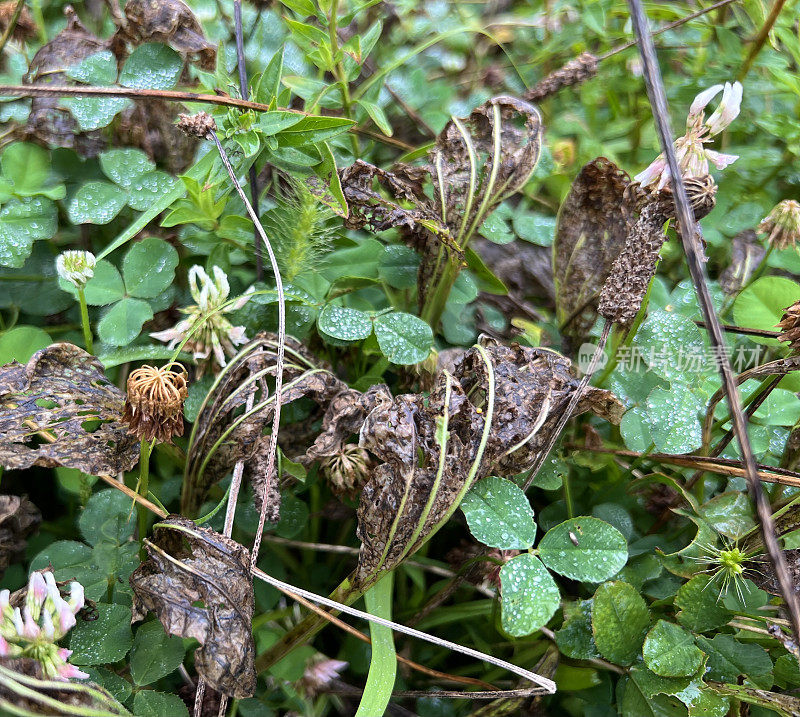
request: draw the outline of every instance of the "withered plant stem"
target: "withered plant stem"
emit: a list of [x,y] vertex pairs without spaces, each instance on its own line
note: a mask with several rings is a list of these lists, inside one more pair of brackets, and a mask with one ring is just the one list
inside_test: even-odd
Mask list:
[[714,309],[702,261],[701,231],[695,220],[688,198],[674,148],[674,140],[670,125],[668,104],[652,37],[649,30],[647,18],[641,0],[628,0],[635,34],[643,63],[645,79],[660,142],[671,173],[671,186],[676,209],[677,222],[689,270],[708,331],[711,344],[721,357],[719,364],[723,387],[729,404],[735,434],[739,445],[751,497],[754,502],[764,544],[775,571],[781,593],[789,613],[795,642],[800,643],[800,602],[789,573],[787,563],[777,539],[769,500],[761,484],[732,367],[724,351],[725,343],[722,328]]
[[[275,475],[278,431],[280,422],[282,385],[286,334],[285,311],[285,299],[282,279],[276,257],[270,242],[260,221],[237,179],[236,174],[224,149],[215,131],[211,130],[209,136],[214,142],[227,172],[255,227],[266,249],[274,275],[278,300],[278,342],[276,358],[275,391],[275,401],[266,470],[266,480],[278,480]],[[269,507],[266,498],[262,503],[258,526],[251,554],[251,572],[256,567],[267,511]]]
[[561,415],[544,448],[539,452],[533,465],[529,470],[522,490],[527,491],[541,467],[556,443],[563,429],[576,407],[585,389],[595,372],[600,356],[603,352],[609,336],[612,325],[612,320],[605,319],[602,333],[583,378],[571,397],[568,405]]

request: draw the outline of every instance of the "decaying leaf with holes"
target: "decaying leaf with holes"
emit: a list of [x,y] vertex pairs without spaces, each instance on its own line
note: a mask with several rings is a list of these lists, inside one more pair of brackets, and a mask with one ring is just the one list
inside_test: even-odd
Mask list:
[[186,518],[173,515],[155,525],[152,540],[144,541],[149,558],[137,568],[129,578],[134,593],[132,621],[142,620],[151,610],[158,617],[168,634],[195,638],[202,645],[195,651],[195,668],[211,687],[235,699],[250,697],[255,692],[256,676],[254,665],[255,647],[252,635],[252,620],[254,609],[254,591],[249,571],[250,553],[242,545],[208,528],[198,526]]
[[13,559],[23,553],[27,544],[27,537],[36,530],[41,520],[41,514],[39,510],[26,496],[2,495],[0,499],[0,578]]
[[203,69],[213,71],[216,61],[216,47],[205,38],[202,27],[188,5],[181,0],[128,0],[124,8],[127,24],[119,31],[123,37],[135,45],[151,42],[167,44],[189,59],[196,58]]
[[37,715],[46,714],[55,717],[80,714],[103,715],[107,717],[131,717],[130,713],[104,688],[94,683],[81,681],[75,682],[45,679],[40,662],[31,658],[12,658],[0,655],[0,709],[4,714],[27,715]]
[[[549,350],[517,346],[507,347],[491,340],[469,350],[456,362],[452,373],[442,371],[430,396],[407,393],[375,407],[367,417],[360,432],[360,445],[368,449],[380,461],[363,490],[358,511],[358,534],[363,544],[353,582],[362,590],[417,549],[451,516],[472,484],[487,475],[511,476],[521,472],[533,462],[578,383],[567,359]],[[624,407],[609,391],[590,388],[575,413],[591,410],[618,424]]]
[[102,365],[97,359],[78,347],[67,343],[58,343],[36,352],[25,365],[14,362],[0,368],[0,453],[0,465],[10,469],[24,469],[35,465],[49,467],[61,466],[77,469],[89,475],[108,475],[131,469],[138,461],[138,442],[122,422],[125,394],[106,379]]
[[[266,485],[262,464],[268,451],[269,437],[261,434],[271,426],[275,396],[269,393],[267,379],[275,376],[277,340],[274,334],[261,334],[241,350],[228,365],[214,389],[210,392],[201,408],[190,439],[181,504],[181,513],[189,515],[195,514],[211,485],[222,479],[240,459],[245,461],[245,473],[254,485],[256,505],[260,508],[265,498],[275,507],[269,515],[277,517],[277,486]],[[320,367],[300,343],[289,336],[286,345],[281,402],[287,404],[304,397],[310,398],[324,409],[339,394],[350,389],[327,369]],[[250,395],[255,395],[252,410],[239,414],[236,410],[244,405]]]
[[627,174],[606,158],[600,157],[586,164],[573,182],[570,190],[559,211],[553,254],[553,268],[556,291],[557,315],[563,334],[579,341],[585,337],[595,322],[600,291],[624,245],[634,218],[635,201],[630,192],[631,182]]
[[[534,171],[541,150],[542,122],[536,107],[507,95],[491,99],[477,108],[466,118],[452,118],[438,136],[427,165],[415,168],[400,163],[391,173],[360,160],[341,171],[342,188],[351,211],[347,226],[379,231],[392,227],[398,228],[407,243],[422,254],[418,279],[420,307],[428,305],[427,295],[431,290],[441,291],[445,299],[460,270],[469,240],[493,210],[505,199],[521,189]],[[425,181],[432,182],[432,200],[424,192]],[[391,198],[386,198],[373,186],[377,183]],[[438,315],[423,317],[438,324]],[[442,261],[441,253],[446,253],[447,261]],[[402,205],[413,204],[410,209]]]

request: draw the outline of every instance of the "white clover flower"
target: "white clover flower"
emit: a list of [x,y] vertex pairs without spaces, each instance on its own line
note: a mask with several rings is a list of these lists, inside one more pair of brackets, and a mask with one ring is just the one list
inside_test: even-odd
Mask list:
[[31,574],[23,607],[11,607],[9,590],[0,591],[0,656],[30,658],[39,662],[46,678],[65,680],[74,677],[83,679],[90,676],[67,662],[72,651],[57,646],[56,642],[64,637],[76,623],[75,615],[84,606],[84,595],[83,586],[76,582],[71,582],[69,601],[63,599],[51,571],[43,573],[35,572]]
[[220,368],[226,366],[226,356],[234,356],[236,346],[246,343],[245,328],[241,326],[234,326],[224,315],[239,309],[247,303],[254,288],[250,287],[238,300],[225,307],[230,291],[228,279],[224,271],[217,266],[212,268],[213,280],[201,266],[195,265],[189,270],[189,282],[191,294],[196,304],[181,311],[188,317],[178,322],[173,328],[149,334],[153,338],[168,343],[169,349],[176,348],[187,336],[191,336],[185,345],[186,350],[192,352],[194,357],[198,362],[198,377],[202,376],[207,364],[215,362]]
[[[739,82],[716,85],[698,94],[693,101],[687,118],[686,133],[675,141],[676,156],[684,179],[704,177],[709,174],[709,162],[721,170],[728,166],[738,159],[738,155],[725,154],[708,149],[703,145],[711,141],[713,137],[723,131],[739,114],[742,96],[742,86]],[[667,186],[671,178],[670,171],[663,153],[642,172],[633,179],[645,187],[656,183],[659,192]],[[706,120],[704,111],[711,100],[721,92],[723,96],[716,110]]]
[[89,280],[93,277],[96,264],[96,258],[90,251],[70,250],[60,253],[56,260],[56,266],[58,274],[62,279],[71,283],[78,288],[83,288]]

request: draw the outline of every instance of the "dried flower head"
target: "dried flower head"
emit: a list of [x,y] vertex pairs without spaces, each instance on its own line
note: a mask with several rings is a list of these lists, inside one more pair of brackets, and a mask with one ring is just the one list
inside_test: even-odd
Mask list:
[[76,623],[75,615],[84,607],[84,588],[79,582],[71,582],[68,601],[63,598],[51,571],[31,573],[21,606],[12,605],[12,597],[7,589],[0,591],[0,657],[31,658],[40,663],[45,676],[53,679],[64,680],[74,677],[83,679],[90,676],[67,662],[72,651],[59,647],[56,643],[63,638]]
[[[738,81],[732,84],[716,85],[698,94],[691,105],[687,121],[686,134],[675,141],[676,156],[684,179],[701,178],[709,174],[709,163],[721,170],[733,163],[739,156],[720,153],[706,148],[705,144],[722,131],[738,116],[742,97],[742,86]],[[658,191],[664,189],[670,181],[670,171],[662,153],[645,170],[633,179],[645,187],[655,183]],[[709,118],[705,118],[705,107],[722,91],[723,95],[719,105]]]
[[[252,287],[235,302],[227,303],[230,290],[227,275],[217,265],[212,268],[213,280],[201,266],[195,265],[189,270],[189,283],[192,296],[197,303],[181,311],[188,316],[170,329],[149,334],[155,339],[169,343],[169,348],[174,348],[188,337],[184,347],[198,360],[198,377],[202,376],[207,364],[215,362],[220,367],[226,366],[226,354],[232,356],[236,351],[235,346],[247,343],[244,327],[232,325],[224,315],[239,309],[247,303],[253,290]],[[213,353],[213,359],[208,361]]]
[[796,244],[800,237],[800,202],[793,200],[783,200],[777,204],[767,216],[760,223],[758,229],[767,235],[768,242],[777,249],[785,249]]
[[332,490],[338,495],[354,495],[361,489],[368,478],[371,462],[367,450],[355,444],[345,444],[338,453],[325,459],[322,463],[323,474],[330,482]]
[[56,266],[59,277],[69,282],[78,288],[83,288],[89,280],[93,277],[96,264],[96,258],[91,252],[78,250],[70,250],[60,253],[56,260]]
[[785,309],[781,320],[777,325],[781,331],[778,338],[781,341],[787,342],[792,349],[800,349],[800,300]]
[[188,135],[203,139],[208,138],[209,134],[216,129],[216,122],[210,114],[201,111],[194,115],[179,114],[179,119],[177,125],[179,129]]
[[[161,367],[144,366],[132,372],[127,381],[127,396],[122,420],[129,425],[131,432],[139,438],[149,441],[155,438],[161,442],[170,442],[173,436],[181,436],[184,430],[183,415],[183,403],[188,394],[186,373],[181,365],[174,362]],[[178,366],[180,370],[173,370],[172,366]]]

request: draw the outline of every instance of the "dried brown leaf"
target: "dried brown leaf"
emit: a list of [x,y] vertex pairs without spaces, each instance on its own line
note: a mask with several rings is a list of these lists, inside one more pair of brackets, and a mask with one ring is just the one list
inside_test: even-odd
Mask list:
[[27,537],[36,530],[41,520],[41,514],[38,508],[25,496],[1,495],[0,500],[0,578],[13,559],[23,553],[27,544]]
[[[12,34],[12,38],[19,42],[35,37],[37,32],[37,26],[28,8],[23,6],[15,24]],[[0,3],[0,34],[5,33],[11,20],[16,12],[19,4],[18,0],[6,0]]]
[[[29,69],[22,81],[26,84],[37,84],[63,86],[74,84],[66,75],[65,70],[91,55],[107,49],[109,45],[86,29],[71,6],[67,6],[64,11],[67,18],[66,28],[38,50],[31,61]],[[81,133],[78,129],[77,123],[67,108],[59,107],[59,97],[34,97],[31,102],[31,110],[27,121],[26,133],[43,143],[73,149],[84,155],[94,156],[102,149],[103,142],[98,132]]]
[[213,688],[236,699],[253,696],[256,684],[256,674],[254,665],[255,647],[252,635],[252,620],[254,609],[254,591],[249,571],[250,555],[248,550],[233,540],[180,516],[173,515],[156,525],[152,539],[144,541],[149,558],[129,577],[133,593],[133,621],[141,620],[151,611],[155,613],[168,634],[196,638],[202,645],[195,651],[195,665],[199,675]]
[[[271,427],[275,396],[270,397],[266,379],[274,376],[276,368],[276,340],[274,335],[262,334],[249,344],[243,358],[232,363],[217,386],[208,397],[197,419],[188,452],[181,505],[181,513],[192,515],[198,510],[210,486],[222,479],[239,460],[245,461],[245,474],[254,484],[256,503],[259,509],[265,496],[274,500],[278,487],[265,485],[259,456],[265,458],[269,440],[262,433]],[[303,346],[289,336],[286,341],[287,357],[284,366],[281,400],[283,406],[306,396],[323,406],[348,387],[329,371],[318,367]],[[240,410],[251,393],[256,394],[253,410],[246,416]]]
[[151,42],[165,43],[187,57],[196,58],[203,69],[210,71],[214,69],[216,61],[216,47],[205,38],[201,25],[187,4],[180,0],[129,0],[125,5],[126,26],[120,31],[126,39],[136,45]]
[[585,165],[575,180],[559,212],[554,247],[553,259],[557,314],[564,335],[580,340],[586,335],[596,319],[599,293],[626,241],[633,218],[634,202],[627,197],[631,179],[609,159],[600,157]]
[[62,466],[77,469],[90,475],[108,475],[131,469],[138,461],[138,442],[121,422],[125,395],[105,377],[103,367],[97,359],[78,347],[67,343],[58,343],[36,352],[25,365],[14,362],[0,368],[0,444],[0,465],[10,469],[23,469],[35,465],[49,467]]
[[[362,493],[358,511],[358,534],[363,543],[355,576],[356,585],[366,586],[420,547],[429,536],[450,516],[473,483],[486,475],[515,475],[532,464],[556,423],[561,412],[579,383],[571,371],[569,360],[549,350],[517,346],[509,347],[487,340],[481,348],[471,348],[455,361],[452,373],[442,370],[430,395],[408,394],[380,403],[368,414],[360,433],[360,445],[368,449],[379,461]],[[590,409],[618,423],[624,408],[611,392],[590,388],[578,405],[576,414]],[[487,431],[486,416],[492,421]]]

